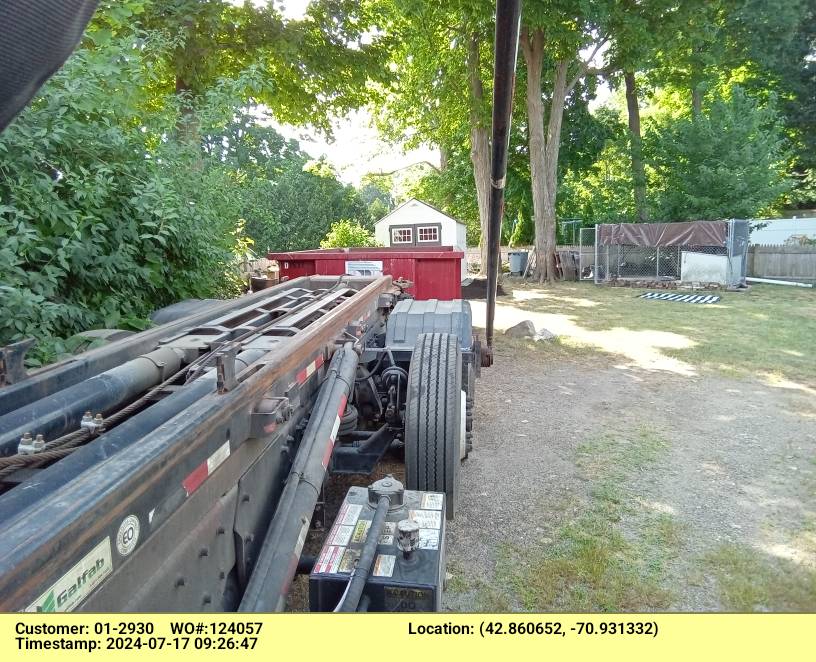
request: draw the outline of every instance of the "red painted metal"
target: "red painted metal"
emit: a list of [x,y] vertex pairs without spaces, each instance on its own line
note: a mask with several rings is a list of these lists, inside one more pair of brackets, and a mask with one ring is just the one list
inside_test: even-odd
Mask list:
[[406,290],[419,300],[435,299],[448,300],[461,298],[461,263],[464,253],[445,246],[434,247],[388,248],[361,248],[319,249],[306,251],[269,253],[267,259],[279,261],[280,276],[291,279],[302,276],[321,275],[342,275],[347,273],[346,265],[347,261],[382,261],[384,275],[391,275],[395,280],[404,279],[414,284]]

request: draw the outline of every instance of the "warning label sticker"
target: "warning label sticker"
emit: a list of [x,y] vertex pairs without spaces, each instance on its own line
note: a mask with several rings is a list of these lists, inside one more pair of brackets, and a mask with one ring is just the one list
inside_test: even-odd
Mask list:
[[351,542],[355,544],[360,544],[364,542],[369,529],[371,524],[371,520],[359,520],[354,530],[353,534],[351,538]]
[[348,548],[343,555],[337,571],[339,575],[344,573],[349,574],[353,571],[356,564],[359,558],[360,554],[359,550]]
[[377,556],[372,575],[382,577],[391,577],[393,574],[395,563],[396,555],[381,555],[383,554]]
[[396,522],[385,522],[382,533],[378,541],[378,544],[383,545],[394,545],[394,536],[396,529]]
[[420,529],[419,534],[419,545],[420,549],[437,550],[439,547],[439,529]]
[[324,548],[315,566],[315,572],[320,573],[337,573],[345,551],[344,547],[328,545]]
[[346,525],[340,525],[335,527],[329,540],[329,545],[334,545],[345,546],[349,544],[355,527]]
[[345,525],[354,525],[359,518],[362,508],[362,504],[354,504],[344,503],[341,507],[336,520],[338,524]]
[[441,510],[443,503],[443,494],[439,493],[427,493],[422,496],[421,505],[421,509]]
[[420,528],[431,528],[440,529],[441,527],[442,518],[441,511],[431,510],[410,510],[409,513],[410,518],[419,524]]

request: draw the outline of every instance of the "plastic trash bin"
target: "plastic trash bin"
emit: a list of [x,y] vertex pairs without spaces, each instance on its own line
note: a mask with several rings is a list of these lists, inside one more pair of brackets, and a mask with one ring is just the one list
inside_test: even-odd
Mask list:
[[509,261],[510,273],[521,275],[526,268],[528,256],[528,251],[511,251],[508,253]]

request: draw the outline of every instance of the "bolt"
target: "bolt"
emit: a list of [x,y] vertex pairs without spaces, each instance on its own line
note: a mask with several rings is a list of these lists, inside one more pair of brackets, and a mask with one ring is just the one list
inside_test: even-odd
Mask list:
[[199,558],[203,558],[208,556],[208,549],[206,548],[202,548],[199,553]]
[[177,579],[175,583],[176,588],[183,587],[185,584],[185,579],[182,577],[177,578]]

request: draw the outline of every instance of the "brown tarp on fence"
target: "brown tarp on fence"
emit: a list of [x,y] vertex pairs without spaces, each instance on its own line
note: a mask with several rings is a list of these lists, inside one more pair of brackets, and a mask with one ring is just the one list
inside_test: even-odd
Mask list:
[[669,246],[709,246],[726,247],[728,221],[694,221],[696,222],[602,224],[598,226],[598,245],[624,245],[648,247]]

